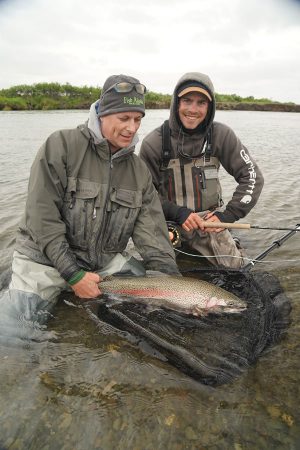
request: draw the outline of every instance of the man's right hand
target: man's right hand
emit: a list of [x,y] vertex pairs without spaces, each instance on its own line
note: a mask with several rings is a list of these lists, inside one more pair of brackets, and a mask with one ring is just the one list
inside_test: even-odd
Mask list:
[[100,276],[98,274],[90,272],[86,272],[84,276],[80,281],[75,284],[71,286],[76,296],[80,298],[86,298],[86,299],[98,297],[101,293],[100,288],[99,290],[98,284],[101,280]]

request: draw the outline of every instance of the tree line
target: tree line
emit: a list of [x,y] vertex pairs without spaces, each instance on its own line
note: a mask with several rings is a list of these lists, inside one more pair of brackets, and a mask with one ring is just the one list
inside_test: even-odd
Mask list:
[[[69,84],[49,83],[37,83],[32,85],[19,85],[0,90],[0,110],[4,111],[19,110],[42,110],[77,109],[89,109],[90,105],[99,98],[101,91],[101,87],[86,86],[80,87]],[[172,95],[152,92],[146,92],[145,101],[147,109],[169,109]],[[256,99],[251,96],[244,98],[235,94],[220,94],[216,93],[216,102],[222,104],[253,103],[257,104],[262,103],[280,103],[274,102],[268,99]]]

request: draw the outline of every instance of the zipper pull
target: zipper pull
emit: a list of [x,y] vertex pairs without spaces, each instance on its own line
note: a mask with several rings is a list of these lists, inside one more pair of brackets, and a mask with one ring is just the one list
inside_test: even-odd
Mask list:
[[69,209],[73,209],[75,202],[76,198],[75,197],[75,192],[72,191],[71,194],[71,199]]
[[94,206],[92,217],[93,220],[96,219],[97,213],[97,211],[95,207]]

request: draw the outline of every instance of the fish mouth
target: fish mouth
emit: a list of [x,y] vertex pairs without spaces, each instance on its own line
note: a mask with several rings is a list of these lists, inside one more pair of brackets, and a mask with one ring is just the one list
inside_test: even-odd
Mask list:
[[193,308],[191,312],[191,314],[195,317],[205,317],[209,315],[210,314],[216,314],[220,315],[229,314],[239,314],[247,309],[246,307],[232,307],[216,306],[216,307],[205,309],[197,307]]

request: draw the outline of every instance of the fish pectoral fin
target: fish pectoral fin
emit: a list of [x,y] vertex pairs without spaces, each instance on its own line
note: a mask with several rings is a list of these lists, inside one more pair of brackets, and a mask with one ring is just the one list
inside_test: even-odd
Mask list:
[[192,308],[191,313],[192,315],[198,317],[202,317],[207,316],[207,310],[196,305]]
[[205,300],[205,308],[208,309],[214,308],[220,306],[227,306],[226,302],[222,299],[218,299],[217,297],[210,297]]
[[[213,311],[218,310],[219,305],[220,305],[219,301],[216,297],[213,297],[205,299],[205,303],[203,307],[201,307],[198,305],[193,306],[191,310],[192,315],[200,317],[202,316],[203,317],[208,315],[209,311]],[[222,305],[224,304],[222,303],[220,304]]]

